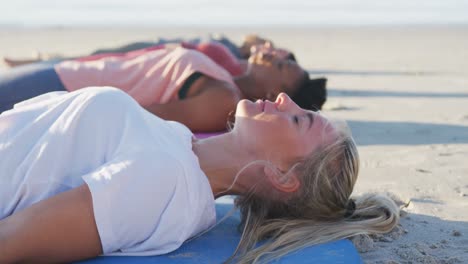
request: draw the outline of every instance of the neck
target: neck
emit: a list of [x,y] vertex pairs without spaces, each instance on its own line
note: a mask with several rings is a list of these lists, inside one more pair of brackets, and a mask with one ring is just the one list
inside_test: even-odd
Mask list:
[[242,70],[242,75],[248,75],[250,72],[250,68],[251,70],[250,66],[251,66],[248,62],[248,60],[245,60],[241,59],[240,61],[239,59],[239,64]]
[[234,81],[236,85],[240,90],[242,92],[243,96],[245,99],[254,100],[259,99],[254,97],[256,96],[251,93],[256,90],[256,82],[254,76],[253,76],[248,68],[248,64],[246,64],[244,74],[241,75],[234,78]]
[[213,194],[217,198],[226,195],[243,194],[247,189],[239,178],[235,179],[239,171],[254,159],[252,153],[239,142],[232,132],[218,136],[209,138],[202,140],[198,140],[193,143],[193,151],[198,157],[201,168],[208,178]]

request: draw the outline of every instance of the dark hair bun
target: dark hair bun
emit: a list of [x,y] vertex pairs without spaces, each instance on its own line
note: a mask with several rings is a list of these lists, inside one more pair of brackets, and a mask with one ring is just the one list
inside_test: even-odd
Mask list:
[[326,88],[327,78],[323,78],[311,79],[307,76],[303,83],[299,88],[292,98],[301,108],[316,111],[321,109],[326,100],[327,96],[327,92]]

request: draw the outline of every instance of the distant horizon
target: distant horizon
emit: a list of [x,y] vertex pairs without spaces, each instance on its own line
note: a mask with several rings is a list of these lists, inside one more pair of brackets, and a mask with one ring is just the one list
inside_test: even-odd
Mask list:
[[261,27],[278,26],[292,27],[341,26],[360,26],[369,25],[382,26],[405,25],[463,25],[468,24],[468,0],[394,0],[387,2],[368,0],[329,0],[325,2],[321,2],[302,0],[267,0],[238,0],[234,2],[202,0],[174,0],[170,2],[159,0],[69,0],[65,1],[43,0],[17,0],[3,3],[0,12],[0,27],[38,27],[123,26],[167,26],[226,27],[248,27],[257,26]]
[[126,24],[116,25],[96,24],[74,25],[44,25],[0,24],[0,29],[80,29],[102,29],[123,28],[132,29],[136,28],[141,29],[149,29],[168,28],[181,29],[185,28],[202,29],[279,29],[305,29],[309,28],[313,29],[328,28],[370,28],[368,29],[377,28],[441,28],[448,27],[452,28],[461,27],[468,27],[468,21],[467,23],[451,24],[355,24],[351,25],[347,24],[320,24],[298,25],[243,25],[238,25],[232,24],[220,25],[200,24],[202,25],[185,24],[174,24],[156,25],[146,24],[142,25],[136,24]]

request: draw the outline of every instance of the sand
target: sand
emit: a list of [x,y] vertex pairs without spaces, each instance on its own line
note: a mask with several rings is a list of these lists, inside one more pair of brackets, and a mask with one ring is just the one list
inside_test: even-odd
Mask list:
[[387,192],[399,199],[404,209],[401,225],[391,233],[383,236],[363,236],[353,239],[365,263],[468,263],[468,48],[468,26],[410,27],[400,27],[298,28],[293,29],[281,28],[205,28],[79,29],[52,28],[45,29],[0,28],[0,56],[29,57],[35,50],[48,53],[84,54],[98,47],[109,47],[131,41],[151,40],[159,36],[169,37],[202,35],[212,32],[223,32],[233,39],[240,41],[242,34],[256,32],[273,39],[280,46],[288,47],[295,52],[300,63],[308,69],[313,76],[327,76],[329,80],[329,97],[324,113],[330,116],[348,120],[359,147],[361,158],[361,172],[355,191],[355,195],[367,192]]

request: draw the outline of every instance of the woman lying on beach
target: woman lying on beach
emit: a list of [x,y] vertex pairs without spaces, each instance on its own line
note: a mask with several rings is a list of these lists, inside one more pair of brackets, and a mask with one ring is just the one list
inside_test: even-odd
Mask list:
[[[216,42],[205,42],[196,44],[184,42],[180,43],[176,43],[164,44],[126,52],[117,52],[97,54],[83,57],[73,58],[73,60],[84,61],[96,60],[108,57],[134,56],[143,54],[154,50],[165,49],[171,49],[179,47],[194,50],[201,52],[227,71],[234,77],[243,75],[248,69],[248,59],[260,53],[276,57],[279,59],[291,60],[296,62],[295,57],[285,50],[275,48],[269,43],[259,44],[251,47],[251,55],[246,59],[238,59],[224,46]],[[50,63],[52,64],[59,63],[60,61]]]
[[[57,64],[66,60],[75,60],[84,61],[100,59],[107,57],[124,56],[140,54],[150,51],[159,49],[172,48],[179,46],[187,49],[191,49],[199,51],[207,56],[235,77],[244,74],[247,69],[249,57],[257,53],[269,53],[279,58],[292,60],[296,62],[296,58],[291,52],[284,49],[275,48],[271,42],[258,37],[249,35],[240,50],[244,50],[248,47],[249,52],[235,53],[226,46],[217,41],[201,42],[194,42],[170,40],[165,40],[167,43],[155,45],[140,43],[134,43],[113,49],[99,50],[90,55],[79,57],[44,59],[39,58],[35,59],[17,60],[13,60],[8,58],[4,58],[4,62],[11,67],[15,67],[34,63],[51,64],[49,65]],[[247,57],[237,57],[241,55]],[[142,47],[138,49],[134,48]]]
[[[215,199],[224,195],[238,195],[236,203],[242,214],[243,235],[238,252],[234,252],[234,262],[247,263],[279,257],[291,251],[311,245],[365,233],[381,233],[390,231],[399,220],[398,208],[390,198],[375,194],[350,199],[358,175],[359,159],[354,141],[343,126],[329,120],[319,113],[301,109],[284,93],[279,94],[274,102],[241,100],[237,106],[235,123],[231,132],[199,141],[183,124],[161,119],[147,112],[127,94],[115,88],[90,87],[69,93],[59,92],[46,94],[21,103],[14,109],[0,114],[0,225],[0,263],[33,262],[69,262],[93,257],[103,254],[128,255],[157,255],[174,251],[186,240],[215,225]],[[267,242],[255,249],[256,242],[269,237]]]
[[[108,54],[124,53],[144,49],[153,49],[162,47],[169,45],[179,44],[185,47],[198,47],[199,45],[214,44],[224,47],[232,57],[242,62],[247,59],[260,48],[265,47],[272,49],[274,49],[277,54],[285,58],[297,61],[293,53],[285,49],[275,48],[272,41],[261,37],[255,34],[249,34],[244,37],[242,44],[239,47],[226,37],[217,35],[211,35],[207,38],[201,38],[185,39],[181,38],[169,39],[160,38],[154,42],[137,42],[131,43],[121,46],[115,48],[99,49],[92,52],[88,55],[80,57],[70,57],[58,55],[51,55],[38,53],[34,58],[26,59],[14,59],[7,57],[3,58],[4,63],[10,67],[15,67],[31,63],[44,62],[57,63],[64,60],[76,59],[84,57],[100,55],[104,56]],[[204,47],[199,48],[194,48],[203,53]],[[204,54],[217,61],[208,53]]]
[[119,47],[99,49],[91,53],[90,55],[95,55],[109,53],[117,53],[133,51],[139,49],[149,48],[160,45],[169,44],[186,43],[190,44],[211,43],[215,43],[223,45],[226,48],[238,59],[248,59],[252,54],[256,47],[263,46],[268,46],[275,49],[289,59],[295,60],[295,57],[293,53],[285,49],[275,47],[275,46],[271,40],[261,37],[256,34],[251,34],[245,35],[241,45],[237,46],[233,41],[222,35],[214,34],[216,35],[211,35],[207,38],[197,37],[199,38],[186,39],[180,38],[170,39],[160,38],[155,42],[136,42],[127,44]]
[[167,47],[162,49],[132,52],[111,56],[87,58],[66,61],[53,65],[29,65],[15,68],[5,72],[0,78],[0,112],[10,109],[17,103],[41,94],[53,91],[72,91],[90,86],[110,86],[117,87],[128,93],[149,111],[164,119],[178,121],[189,127],[192,131],[207,132],[224,130],[228,114],[234,110],[237,102],[241,99],[273,99],[281,92],[286,92],[302,107],[308,109],[320,109],[326,99],[326,78],[311,80],[308,74],[294,61],[279,57],[275,52],[264,48],[251,56],[246,65],[246,70],[242,75],[234,77],[208,57],[197,51],[178,47]]

